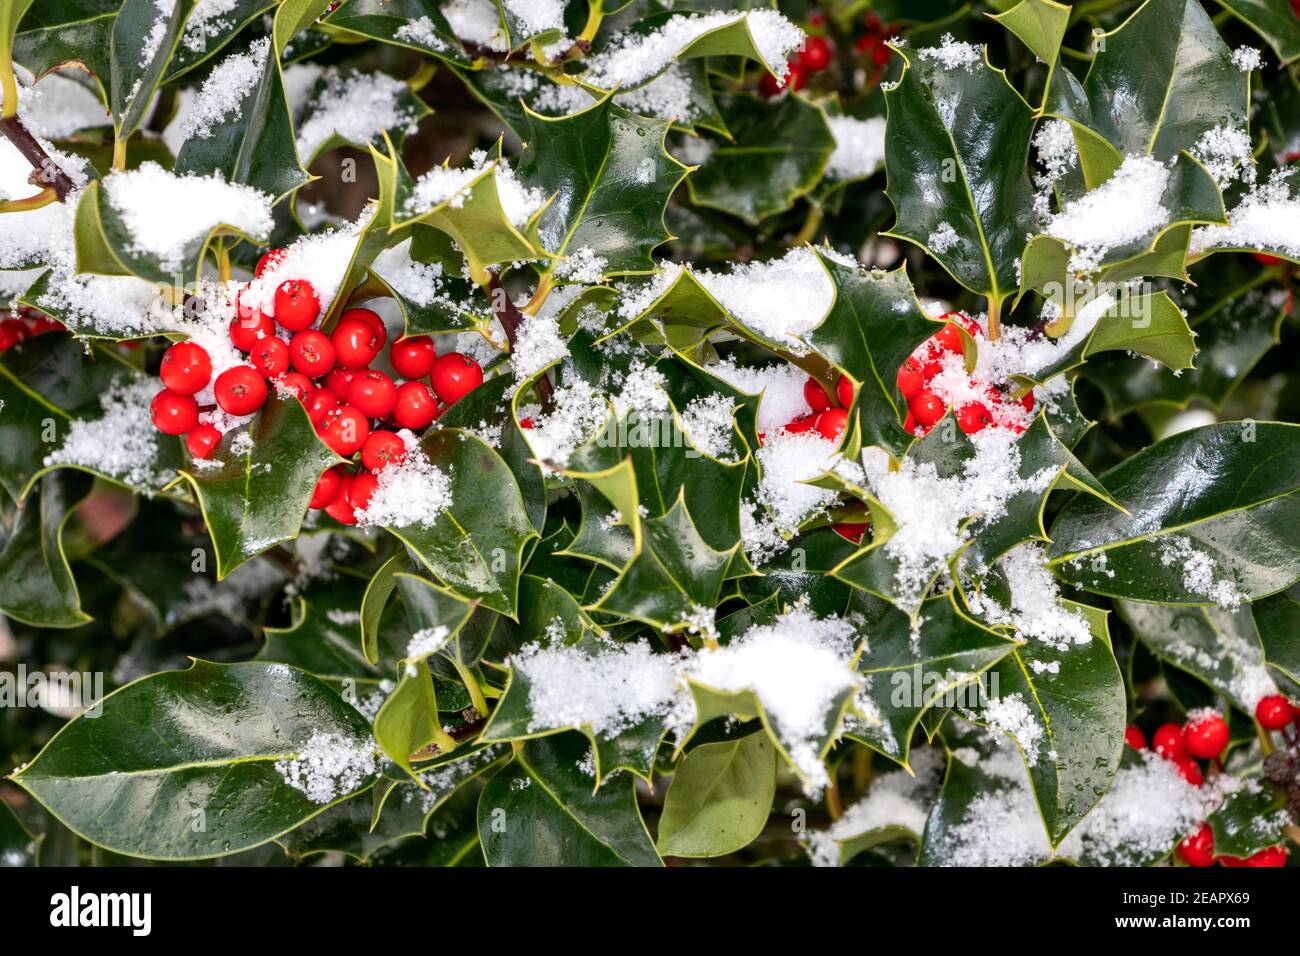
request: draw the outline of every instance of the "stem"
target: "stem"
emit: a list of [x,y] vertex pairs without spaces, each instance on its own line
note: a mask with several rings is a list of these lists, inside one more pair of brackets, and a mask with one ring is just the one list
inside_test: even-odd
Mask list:
[[76,188],[74,183],[48,155],[40,143],[27,129],[18,116],[6,116],[0,119],[0,131],[18,150],[38,174],[40,181],[46,183],[53,190],[61,202]]
[[[492,309],[506,333],[511,351],[515,350],[518,327],[524,322],[524,315],[515,305],[496,273],[490,271],[487,286]],[[554,395],[552,385],[544,372],[535,382],[535,387],[544,409],[551,410],[554,406]]]
[[5,46],[0,51],[0,93],[2,93],[2,107],[0,107],[0,115],[6,119],[17,116],[18,102],[18,90],[16,76],[14,72],[11,51]]
[[794,238],[791,245],[800,246],[812,241],[823,221],[824,212],[820,205],[812,204],[799,232]]
[[224,241],[218,240],[215,251],[220,280],[224,283],[231,281],[231,265],[229,251],[225,245]]
[[825,791],[825,800],[829,816],[832,821],[837,821],[843,816],[843,808],[837,778],[832,776],[831,780]]
[[471,704],[480,716],[486,716],[489,712],[489,708],[476,676],[458,660],[452,659],[452,663],[468,692],[471,699]]
[[115,138],[112,162],[112,168],[119,171],[126,169],[127,143],[125,139]]
[[529,315],[535,315],[540,309],[548,297],[553,288],[552,277],[548,272],[542,279],[528,302],[521,311]]
[[1256,727],[1261,746],[1262,753],[1267,756],[1273,753],[1274,749],[1271,733],[1260,724],[1256,723]]
[[418,92],[432,79],[436,72],[437,68],[434,61],[425,59],[421,64],[414,74],[406,81],[408,88],[413,92]]
[[0,213],[29,211],[41,208],[58,201],[59,197],[52,187],[46,187],[32,196],[21,199],[5,200],[0,201]]
[[991,342],[995,342],[999,340],[1001,334],[1000,323],[1000,314],[1002,301],[993,297],[989,297],[988,302],[988,337]]
[[577,39],[589,43],[593,40],[600,27],[604,17],[603,2],[599,0],[593,0],[589,4],[589,11],[587,21]]

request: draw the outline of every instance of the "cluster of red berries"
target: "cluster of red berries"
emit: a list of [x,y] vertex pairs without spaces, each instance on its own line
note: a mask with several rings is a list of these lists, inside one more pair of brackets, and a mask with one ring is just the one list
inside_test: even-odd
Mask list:
[[[1198,788],[1205,780],[1198,759],[1219,761],[1229,741],[1229,729],[1222,715],[1209,711],[1194,713],[1182,726],[1169,722],[1156,729],[1150,745],[1157,754],[1175,763],[1184,779]],[[1178,856],[1191,867],[1209,867],[1217,861],[1225,866],[1280,867],[1286,864],[1287,851],[1284,846],[1267,847],[1247,858],[1215,855],[1212,828],[1207,822],[1194,834],[1184,839],[1177,847]],[[1256,720],[1268,730],[1281,730],[1297,719],[1297,710],[1280,694],[1261,699],[1256,708]],[[1126,744],[1139,750],[1147,748],[1147,738],[1137,726],[1128,726],[1125,733]]]
[[883,67],[888,64],[893,51],[885,43],[894,33],[892,29],[884,25],[874,13],[867,13],[865,20],[866,32],[855,40],[855,50],[861,55],[870,59],[876,67]]
[[[382,317],[370,309],[354,308],[344,312],[329,335],[315,327],[321,315],[319,296],[309,281],[288,278],[274,290],[274,319],[240,297],[229,330],[230,341],[248,357],[248,364],[232,366],[214,377],[211,357],[201,345],[187,341],[174,344],[164,354],[159,372],[165,388],[154,397],[150,410],[155,427],[168,435],[184,435],[187,449],[195,459],[208,458],[223,436],[215,425],[198,420],[202,409],[194,396],[212,382],[216,406],[232,416],[252,415],[264,405],[272,385],[283,394],[293,394],[303,405],[322,442],[346,459],[360,453],[361,468],[354,471],[341,465],[323,474],[310,502],[344,524],[355,524],[355,510],[364,508],[377,486],[376,472],[406,457],[406,443],[391,427],[420,430],[484,381],[482,369],[474,360],[453,351],[439,356],[430,336],[410,336],[391,343],[387,356],[401,383],[371,366],[388,341]],[[276,249],[261,257],[254,275],[259,277],[285,253]]]
[[17,316],[11,315],[0,320],[0,353],[4,353],[17,344],[29,338],[48,332],[61,331],[65,328],[62,323],[34,309],[22,307]]
[[[961,323],[973,338],[982,338],[983,330],[975,320],[961,313],[947,313],[943,317],[947,324],[919,346],[897,371],[896,384],[909,408],[903,426],[911,435],[925,435],[948,411],[947,403],[931,388],[931,381],[945,369],[945,358],[950,355],[963,356],[963,338],[956,322]],[[1026,429],[1028,421],[1024,414],[1007,415],[1002,409],[1018,405],[1025,412],[1031,412],[1034,406],[1034,396],[1030,391],[1018,399],[1011,398],[995,385],[971,380],[970,384],[983,400],[964,401],[955,411],[957,425],[966,434],[974,434],[989,426],[1009,428],[1019,434]]]
[[[800,49],[786,61],[786,75],[780,80],[770,73],[764,73],[760,81],[759,91],[765,97],[772,98],[787,89],[792,90],[802,89],[807,83],[809,76],[826,70],[833,61],[834,51],[830,41],[823,36],[809,35]],[[824,27],[824,18],[820,21]]]

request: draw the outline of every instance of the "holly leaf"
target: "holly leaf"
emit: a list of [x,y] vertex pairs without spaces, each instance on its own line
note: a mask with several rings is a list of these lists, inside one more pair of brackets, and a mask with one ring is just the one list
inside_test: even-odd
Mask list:
[[64,0],[34,0],[17,23],[18,31],[13,40],[13,58],[38,76],[65,65],[81,67],[94,78],[102,99],[107,100],[103,85],[112,70],[110,54],[113,27],[117,13],[122,6],[121,0],[80,0],[72,4]]
[[36,865],[38,851],[42,838],[33,837],[5,801],[0,800],[0,867],[31,867]]
[[702,743],[690,750],[676,767],[666,795],[659,823],[657,849],[661,855],[692,858],[724,856],[744,848],[759,836],[771,813],[776,783],[776,755],[766,733],[751,733],[740,738],[714,743]]
[[1078,496],[1066,504],[1051,527],[1050,563],[1067,583],[1094,593],[1135,600],[1177,604],[1234,604],[1280,591],[1300,578],[1300,554],[1289,528],[1300,516],[1300,468],[1300,428],[1286,423],[1221,423],[1177,434],[1138,452],[1103,475],[1100,480],[1126,511],[1121,512],[1092,497]]
[[1253,714],[1262,686],[1269,684],[1260,633],[1249,607],[1231,611],[1216,607],[1182,607],[1122,601],[1117,604],[1118,611],[1137,637],[1160,659],[1195,676],[1247,713]]
[[1269,46],[1284,64],[1289,63],[1300,57],[1300,24],[1290,3],[1283,0],[1217,0],[1220,5],[1254,30]]
[[517,481],[498,453],[476,436],[456,429],[445,428],[426,431],[420,444],[430,463],[450,479],[451,503],[430,525],[416,523],[402,527],[386,526],[445,586],[467,599],[480,601],[484,606],[515,619],[518,613],[516,599],[523,548],[538,535],[530,522]]
[[194,7],[197,0],[179,0],[162,8],[155,0],[123,0],[112,27],[110,51],[110,102],[116,142],[123,144],[140,126],[180,41],[184,24]]
[[589,744],[580,734],[566,734],[528,741],[517,749],[514,760],[492,778],[484,790],[478,806],[479,834],[485,856],[490,866],[659,866],[661,862],[639,813],[632,777],[612,781],[593,793],[590,778],[579,768]]
[[322,582],[316,582],[295,596],[290,607],[291,621],[288,627],[263,626],[265,642],[255,659],[283,663],[306,670],[325,680],[350,682],[354,689],[357,683],[377,685],[382,674],[365,657],[355,637],[367,581],[354,575],[339,573]]
[[179,174],[192,173],[205,176],[219,171],[227,181],[246,184],[275,197],[285,196],[306,183],[310,178],[299,161],[291,116],[279,60],[269,49],[269,41],[264,39],[263,61],[259,78],[246,88],[236,104],[225,110],[217,122],[202,127],[185,139],[176,158],[175,171]]
[[65,628],[76,627],[92,619],[81,609],[78,588],[68,563],[63,540],[64,529],[76,506],[90,492],[91,480],[86,476],[60,472],[47,475],[41,479],[35,494],[29,496],[20,506],[12,528],[0,553],[0,610],[8,617],[35,627]]
[[193,463],[180,471],[196,496],[216,552],[218,579],[223,578],[244,562],[278,544],[298,536],[312,494],[322,472],[342,460],[321,442],[300,402],[272,395],[243,433],[252,440],[236,443],[230,432],[201,467]]
[[[31,762],[10,777],[83,839],[120,854],[166,860],[186,860],[224,856],[264,844],[373,783],[376,775],[359,765],[351,788],[319,803],[286,782],[276,763],[298,760],[314,734],[332,734],[354,748],[370,746],[365,720],[316,676],[284,665],[251,662],[226,665],[197,661],[187,670],[158,673],[125,686],[103,698],[98,707],[70,721]],[[152,727],[151,735],[136,733],[140,726]]]
[[686,181],[693,204],[727,212],[752,224],[792,208],[797,199],[808,194],[821,180],[836,144],[823,111],[800,97],[788,96],[773,103],[748,94],[737,94],[722,98],[719,111],[729,134],[724,138],[709,138],[707,157]]
[[1300,591],[1293,587],[1285,592],[1257,602],[1251,606],[1270,676],[1293,698],[1300,697]]
[[248,26],[276,5],[277,0],[229,0],[225,3],[208,5],[196,4],[194,12],[186,21],[179,44],[168,66],[166,82],[170,83],[204,63],[223,49]]
[[1122,155],[1153,155],[1162,161],[1195,146],[1201,135],[1223,124],[1240,129],[1246,124],[1249,77],[1232,62],[1232,54],[1198,0],[1148,0],[1121,25],[1102,37],[1085,80],[1081,84],[1065,69],[1056,70],[1048,101],[1048,111],[1082,125],[1101,135]]
[[886,135],[887,192],[898,218],[888,234],[920,245],[966,288],[999,303],[1019,285],[1016,266],[1029,228],[1034,224],[1033,191],[1027,172],[1028,152],[1034,124],[1032,109],[987,60],[975,66],[946,69],[935,60],[899,50],[907,65],[897,85],[884,93],[889,114]]
[[1286,838],[1284,830],[1291,822],[1285,807],[1287,802],[1285,791],[1273,784],[1265,782],[1250,782],[1245,786],[1225,796],[1220,806],[1209,815],[1206,822],[1211,826],[1214,837],[1214,852],[1216,856],[1228,856],[1244,859],[1263,849],[1284,845]]
[[449,63],[468,64],[470,59],[437,3],[426,0],[344,0],[324,21],[332,31],[339,31],[351,38],[370,39],[420,52]]

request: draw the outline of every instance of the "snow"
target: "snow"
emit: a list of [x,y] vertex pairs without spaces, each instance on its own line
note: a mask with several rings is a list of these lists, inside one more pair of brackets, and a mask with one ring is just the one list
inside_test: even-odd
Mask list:
[[[140,68],[146,68],[150,65],[161,49],[170,27],[170,23],[177,0],[154,0],[156,15],[143,41],[139,63]],[[133,99],[136,91],[134,88],[128,99]]]
[[523,382],[550,366],[569,357],[569,349],[561,333],[558,320],[553,313],[544,310],[536,315],[526,315],[516,330],[515,345],[510,355],[511,368],[517,380]]
[[246,53],[234,53],[222,60],[204,82],[196,98],[185,112],[180,129],[183,138],[209,139],[216,125],[238,118],[245,98],[259,82],[263,74],[270,47],[270,39],[265,37],[253,42]]
[[527,39],[547,32],[564,30],[565,0],[503,0],[502,5],[513,28],[518,34],[520,39]]
[[581,444],[595,435],[608,419],[610,414],[609,400],[605,395],[584,379],[574,376],[566,380],[566,385],[555,390],[554,410],[535,419],[534,427],[522,432],[537,458],[560,468],[565,467],[573,453]]
[[571,252],[557,263],[553,273],[556,280],[573,283],[594,284],[602,280],[607,264],[607,259],[599,255],[589,246],[581,246]]
[[683,429],[690,437],[693,444],[702,452],[721,461],[734,461],[738,457],[733,447],[732,438],[734,431],[734,407],[730,398],[718,393],[712,393],[691,400],[680,413]]
[[1036,133],[1033,140],[1038,162],[1043,172],[1034,174],[1036,211],[1043,220],[1051,216],[1051,202],[1054,186],[1061,178],[1078,165],[1078,151],[1070,123],[1054,118],[1043,123]]
[[993,728],[1013,739],[1023,752],[1027,764],[1031,767],[1035,766],[1040,755],[1040,743],[1045,735],[1045,728],[1038,718],[1030,709],[1022,694],[1017,692],[1005,696],[989,698],[978,716]]
[[154,256],[165,271],[180,270],[192,245],[220,226],[228,226],[256,239],[266,239],[273,226],[271,210],[274,197],[252,187],[225,181],[221,176],[175,175],[151,160],[132,170],[114,172],[102,181],[106,197],[128,232],[133,253]]
[[101,416],[72,419],[61,446],[44,457],[45,466],[72,465],[98,472],[134,488],[158,490],[175,477],[174,473],[156,467],[160,441],[169,440],[154,428],[150,415],[150,403],[162,386],[158,381],[150,378],[130,376],[116,382],[99,396]]
[[934,254],[941,255],[945,254],[959,244],[961,240],[950,223],[945,221],[940,223],[938,227],[927,236],[927,245]]
[[355,512],[359,527],[380,526],[401,529],[418,525],[429,529],[453,503],[450,475],[430,462],[413,433],[403,428],[398,433],[406,445],[406,456],[402,462],[388,465],[377,474],[377,487],[366,507]]
[[885,155],[884,145],[885,121],[881,116],[863,119],[845,116],[828,116],[827,120],[836,144],[828,162],[826,174],[832,180],[862,179],[870,176],[884,163]]
[[[645,85],[615,96],[616,103],[638,114],[663,119],[671,119],[688,124],[699,117],[689,77],[679,64],[675,63]],[[582,88],[573,86],[551,88],[575,90]]]
[[394,34],[395,39],[437,51],[446,50],[448,45],[437,33],[432,21],[427,15],[410,20],[397,29]]
[[279,285],[290,279],[307,280],[318,294],[322,316],[328,312],[348,271],[362,231],[373,211],[372,205],[355,222],[322,232],[301,236],[286,248],[284,255],[265,270],[261,277],[253,279],[247,285],[241,301],[259,308],[264,314],[274,317],[274,294]]
[[665,262],[659,264],[659,269],[649,280],[635,284],[623,284],[619,286],[620,300],[616,313],[622,320],[630,322],[643,314],[670,289],[682,274],[683,268],[680,264]]
[[779,430],[767,436],[755,456],[762,475],[755,493],[755,500],[765,507],[778,531],[787,535],[793,535],[803,523],[823,511],[836,497],[835,491],[802,483],[820,476],[834,467],[836,445],[813,431],[794,433]]
[[1241,46],[1234,50],[1231,57],[1233,64],[1245,73],[1261,69],[1263,65],[1263,59],[1259,49],[1247,46]]
[[239,6],[239,0],[199,0],[186,21],[180,45],[192,53],[202,53],[207,49],[208,41],[218,38],[223,33],[233,28],[235,24],[234,19],[226,16]]
[[1229,224],[1193,227],[1190,252],[1198,255],[1214,249],[1235,248],[1274,250],[1289,256],[1300,258],[1300,236],[1295,227],[1300,218],[1300,202],[1292,197],[1285,171],[1274,172],[1266,183],[1251,189],[1228,215]]
[[1211,555],[1198,549],[1186,535],[1174,535],[1160,542],[1160,562],[1163,567],[1181,568],[1183,587],[1191,594],[1208,599],[1224,609],[1235,610],[1248,597],[1241,592],[1233,578],[1219,573],[1218,563]]
[[809,376],[791,364],[779,362],[760,367],[741,366],[730,357],[718,364],[708,367],[707,371],[748,395],[761,395],[756,427],[760,433],[771,433],[794,420],[810,414],[812,410],[804,397],[804,386]]
[[817,327],[829,312],[834,300],[834,286],[813,249],[800,246],[779,259],[733,265],[730,273],[722,274],[701,270],[694,274],[702,286],[742,325],[798,354],[806,353],[809,349],[800,337]]
[[488,152],[476,149],[470,156],[470,165],[464,168],[436,167],[420,177],[406,206],[405,212],[411,216],[419,216],[444,203],[455,209],[463,207],[473,185],[490,171],[495,177],[502,208],[508,221],[517,228],[523,226],[545,204],[546,196],[541,190],[527,187],[519,182],[506,159],[488,160]]
[[985,594],[969,594],[972,609],[994,625],[1014,626],[1021,637],[1032,638],[1058,651],[1068,651],[1071,647],[1089,644],[1092,637],[1088,622],[1082,613],[1068,609],[1061,604],[1059,585],[1046,566],[1043,546],[1036,541],[1019,544],[998,561],[1010,586],[1010,608],[1003,608]]
[[358,789],[367,779],[378,772],[374,740],[354,740],[337,733],[315,730],[298,756],[277,761],[274,766],[287,785],[303,793],[315,804],[327,804]]
[[634,359],[628,370],[621,378],[621,390],[612,400],[616,416],[622,418],[633,415],[643,419],[654,418],[666,415],[669,408],[669,399],[665,390],[666,380],[662,372],[652,366],[647,366],[639,359]]
[[440,625],[433,627],[420,629],[415,632],[408,643],[405,655],[407,677],[415,677],[417,673],[415,664],[439,652],[448,642],[452,634],[446,626]]
[[772,10],[754,10],[749,12],[736,11],[701,14],[677,13],[648,34],[629,32],[613,36],[605,48],[588,60],[589,69],[582,79],[602,89],[625,88],[637,85],[661,73],[689,46],[705,35],[743,20],[747,25],[756,47],[766,66],[781,78],[785,75],[787,57],[801,46],[805,38],[804,33],[782,15]]
[[1110,250],[1145,238],[1166,225],[1170,219],[1170,212],[1161,203],[1169,174],[1169,168],[1149,156],[1129,156],[1106,182],[1070,203],[1049,219],[1044,232],[1072,245],[1075,249],[1070,261],[1071,270],[1082,273],[1095,270]]
[[932,61],[946,70],[961,69],[972,72],[983,63],[983,53],[978,45],[955,40],[953,34],[947,33],[942,35],[939,47],[917,49],[917,54],[923,60]]
[[105,107],[89,87],[68,76],[52,72],[33,85],[19,87],[19,115],[30,132],[45,139],[63,139],[83,130],[110,125],[111,120]]
[[1223,124],[1202,133],[1190,151],[1208,170],[1222,191],[1238,179],[1248,183],[1254,183],[1256,174],[1250,137],[1244,128]]
[[403,81],[383,73],[356,73],[342,74],[335,70],[327,70],[324,75],[324,84],[312,97],[297,127],[297,149],[304,162],[335,136],[352,143],[364,145],[380,136],[383,132],[401,129],[410,134],[417,130],[417,118],[410,106],[403,103],[410,90]]
[[[933,464],[907,456],[896,470],[891,470],[887,457],[864,450],[863,465],[870,490],[893,517],[897,527],[884,545],[884,553],[896,563],[894,587],[905,604],[918,607],[929,584],[983,523],[995,520],[1004,514],[1007,501],[1014,495],[1025,491],[1044,492],[1056,478],[1057,468],[1046,467],[1024,479],[1020,476],[1021,458],[1015,435],[1007,429],[988,428],[969,437],[976,454],[963,463],[961,473],[940,478]],[[977,515],[981,518],[963,526],[966,518]]]
[[1052,850],[1030,786],[1024,764],[1013,748],[1003,747],[984,759],[958,751],[952,757],[980,769],[994,779],[995,788],[978,794],[966,808],[962,818],[944,832],[943,840],[934,842],[936,858],[940,865],[961,867],[1016,866],[1033,865],[1052,857]]
[[442,12],[453,32],[463,42],[483,47],[496,52],[507,52],[510,48],[509,38],[500,21],[500,15],[494,0],[453,0],[442,7]]

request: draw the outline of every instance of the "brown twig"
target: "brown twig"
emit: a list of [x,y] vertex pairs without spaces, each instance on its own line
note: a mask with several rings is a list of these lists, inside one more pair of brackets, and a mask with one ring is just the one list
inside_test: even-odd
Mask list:
[[[511,352],[515,351],[518,329],[524,320],[524,315],[513,302],[497,274],[489,273],[488,291],[492,309],[506,333]],[[544,410],[550,412],[554,407],[554,395],[551,383],[544,372],[536,381],[535,386]]]
[[18,116],[0,117],[0,130],[18,150],[34,169],[39,178],[40,182],[52,188],[60,201],[65,200],[68,194],[76,188],[74,183],[48,155],[40,143],[25,126]]

